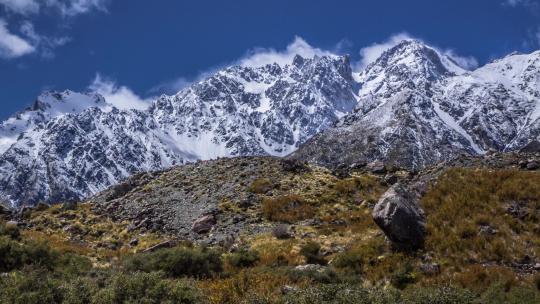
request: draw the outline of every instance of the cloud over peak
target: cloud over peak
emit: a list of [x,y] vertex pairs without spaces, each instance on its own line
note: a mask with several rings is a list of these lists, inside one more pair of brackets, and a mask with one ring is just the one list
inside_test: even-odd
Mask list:
[[151,103],[151,99],[144,99],[135,94],[131,89],[125,86],[119,86],[112,80],[103,78],[98,72],[88,89],[101,95],[105,98],[106,102],[121,110],[135,109],[144,110],[148,108]]
[[292,43],[287,46],[285,50],[279,51],[272,48],[255,48],[247,53],[245,57],[239,61],[239,64],[243,66],[256,67],[260,67],[269,64],[276,63],[280,65],[291,64],[295,56],[299,55],[305,58],[312,58],[316,56],[328,56],[335,55],[328,51],[313,47],[306,42],[303,38],[296,36]]
[[[359,62],[356,65],[355,70],[361,70],[365,68],[370,64],[374,62],[386,51],[396,46],[403,41],[408,40],[416,40],[425,43],[422,39],[417,38],[405,32],[401,32],[390,36],[389,38],[382,42],[372,44],[361,49],[359,53],[361,58]],[[478,67],[478,60],[471,56],[459,56],[454,49],[443,49],[431,46],[429,46],[441,54],[450,58],[461,67],[468,70]]]

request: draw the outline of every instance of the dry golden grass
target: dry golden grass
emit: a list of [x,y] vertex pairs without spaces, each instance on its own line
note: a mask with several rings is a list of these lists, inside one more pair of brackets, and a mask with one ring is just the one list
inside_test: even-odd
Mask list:
[[314,217],[315,210],[313,206],[298,195],[291,194],[272,198],[264,198],[262,207],[264,216],[269,220],[290,223]]
[[251,192],[259,194],[263,194],[273,189],[274,187],[274,183],[269,179],[265,178],[261,178],[254,181],[253,181],[248,190]]
[[[435,186],[428,192],[421,202],[427,214],[427,232],[426,249],[435,253],[440,260],[455,268],[461,265],[490,261],[499,263],[519,260],[526,256],[540,256],[540,239],[537,235],[540,231],[540,173],[511,170],[491,170],[451,169],[439,179]],[[522,219],[512,216],[507,209],[512,204],[522,204],[529,214]]]
[[198,285],[207,297],[207,300],[211,303],[221,304],[230,303],[278,303],[281,295],[281,288],[286,285],[293,286],[304,287],[308,285],[308,280],[297,282],[284,275],[264,269],[260,268],[258,269],[252,269],[244,270],[227,278],[200,281]]

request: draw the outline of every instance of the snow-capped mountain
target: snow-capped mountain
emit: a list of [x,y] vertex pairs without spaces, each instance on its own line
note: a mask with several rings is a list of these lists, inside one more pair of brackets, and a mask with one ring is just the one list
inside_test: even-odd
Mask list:
[[502,151],[519,149],[539,137],[540,81],[540,52],[524,55],[512,55],[491,63],[474,71],[465,71],[449,58],[435,49],[414,40],[407,40],[387,51],[376,61],[355,77],[361,84],[358,107],[350,114],[341,119],[334,127],[316,136],[295,153],[296,157],[331,166],[376,160],[383,160],[391,164],[412,169],[419,169],[438,162],[450,159],[461,153],[481,154],[490,149]]
[[0,124],[0,154],[5,152],[11,145],[15,143],[20,135],[26,131],[31,130],[41,123],[48,121],[59,116],[71,113],[79,113],[88,108],[93,107],[105,108],[109,106],[105,101],[103,97],[97,94],[92,93],[82,94],[67,90],[63,92],[46,92],[39,96],[30,107],[21,112],[17,113],[1,123]]
[[92,107],[80,112],[48,117],[34,123],[35,127],[26,129],[0,158],[0,198],[15,205],[36,203],[40,201],[54,202],[79,199],[98,192],[139,171],[158,170],[193,160],[240,155],[287,155],[315,134],[324,130],[353,109],[357,103],[355,93],[358,89],[352,77],[352,71],[347,57],[333,56],[306,58],[296,56],[291,64],[284,65],[272,64],[257,68],[237,66],[220,71],[205,80],[191,86],[172,96],[162,96],[146,111],[133,110],[123,111],[101,107]]
[[416,40],[406,40],[385,52],[380,58],[358,73],[353,73],[347,56],[295,57],[288,65],[271,64],[260,67],[235,66],[221,70],[205,80],[190,86],[172,96],[160,96],[147,110],[117,110],[98,94],[46,93],[32,107],[3,123],[0,129],[4,152],[0,155],[0,199],[16,205],[82,199],[117,183],[136,172],[158,170],[191,161],[221,157],[249,155],[287,155],[330,166],[376,160],[411,169],[418,169],[464,154],[482,154],[491,149],[502,151],[517,150],[540,137],[540,51],[526,55],[513,54],[472,71],[467,71],[441,52]]

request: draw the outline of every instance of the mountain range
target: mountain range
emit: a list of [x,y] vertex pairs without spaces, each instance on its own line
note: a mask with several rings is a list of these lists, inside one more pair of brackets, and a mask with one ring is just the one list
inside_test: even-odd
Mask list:
[[464,69],[448,56],[417,40],[405,40],[382,54],[377,60],[359,72],[354,72],[348,56],[329,55],[306,58],[297,55],[288,65],[270,64],[261,67],[233,66],[219,71],[171,96],[164,95],[158,98],[145,110],[118,110],[96,93],[45,92],[31,106],[0,124],[0,199],[14,206],[39,203],[78,200],[97,193],[140,171],[155,171],[190,162],[223,157],[258,155],[289,156],[329,167],[377,161],[404,168],[418,170],[463,154],[483,154],[490,150],[505,151],[517,150],[540,139],[540,51],[529,54],[512,54],[472,71]]

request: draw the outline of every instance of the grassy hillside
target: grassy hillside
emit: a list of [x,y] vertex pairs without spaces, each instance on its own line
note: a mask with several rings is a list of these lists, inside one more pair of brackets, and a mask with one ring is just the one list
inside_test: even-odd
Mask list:
[[[0,232],[0,303],[163,303],[540,303],[540,171],[519,170],[519,166],[489,166],[471,165],[426,171],[417,175],[399,171],[380,175],[359,171],[346,178],[338,178],[326,169],[314,167],[292,169],[281,166],[277,159],[220,160],[205,167],[179,168],[158,174],[145,182],[133,183],[128,191],[108,200],[101,197],[102,202],[45,206],[26,210],[17,218],[18,226],[4,218]],[[370,216],[373,206],[394,180],[406,183],[428,181],[426,192],[420,202],[427,216],[427,234],[425,248],[416,252],[395,252]],[[166,199],[174,196],[175,191],[185,193],[185,186],[214,203],[219,210],[216,227],[205,236],[195,237],[193,233],[180,234],[177,229],[161,229],[157,226],[134,225],[138,217],[125,216],[132,210],[141,211],[128,205],[134,197],[133,204],[147,208],[159,200],[158,193],[166,193]],[[234,217],[240,214],[243,228],[226,242],[212,242],[216,231],[232,232],[238,226]],[[204,189],[217,189],[220,182],[233,189],[226,200]],[[242,203],[247,196],[254,203],[247,205]],[[196,169],[206,175],[189,175]]]

